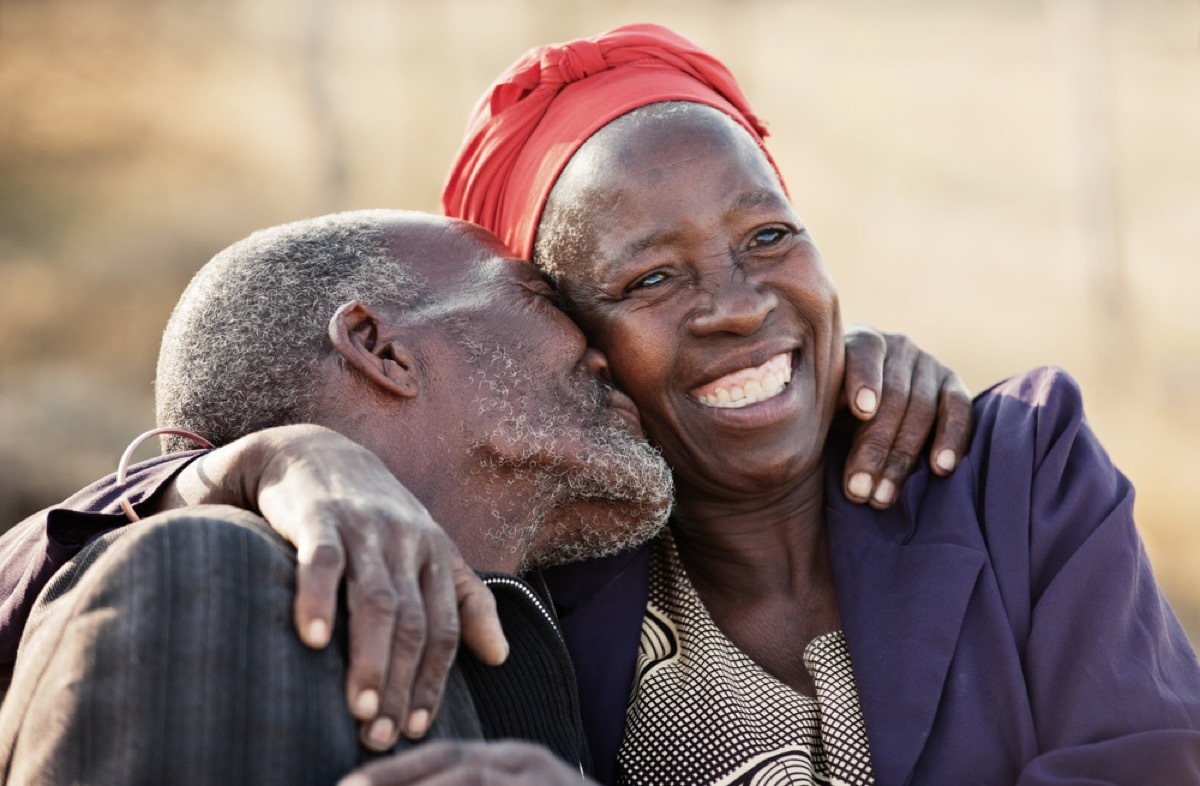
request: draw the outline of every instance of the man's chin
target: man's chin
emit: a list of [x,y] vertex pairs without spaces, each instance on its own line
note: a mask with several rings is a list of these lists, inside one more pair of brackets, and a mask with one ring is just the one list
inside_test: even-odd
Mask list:
[[618,484],[635,494],[627,495],[611,493],[617,486],[609,487],[610,495],[579,498],[555,507],[544,519],[525,557],[525,569],[544,568],[608,556],[639,545],[658,535],[665,527],[672,506],[673,488],[667,474],[662,477],[647,477],[640,489],[628,483]]
[[564,532],[544,543],[536,545],[527,552],[523,570],[542,569],[606,557],[640,545],[661,533],[665,527],[666,515],[659,518],[641,519],[634,525],[627,526],[618,532],[606,528],[582,528],[577,524],[569,525]]

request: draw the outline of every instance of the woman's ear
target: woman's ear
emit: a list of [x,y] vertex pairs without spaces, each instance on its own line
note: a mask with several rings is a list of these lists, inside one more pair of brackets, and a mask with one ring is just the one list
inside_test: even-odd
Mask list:
[[395,396],[410,398],[417,396],[420,390],[419,370],[412,350],[401,341],[402,334],[383,320],[372,310],[358,301],[351,301],[342,305],[331,318],[329,325],[329,335],[335,349],[349,366],[378,388]]

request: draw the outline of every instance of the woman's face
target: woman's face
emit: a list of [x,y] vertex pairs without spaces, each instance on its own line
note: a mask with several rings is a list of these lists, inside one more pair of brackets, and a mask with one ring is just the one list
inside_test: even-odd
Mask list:
[[538,247],[561,258],[543,260],[556,274],[569,310],[593,344],[608,355],[612,377],[638,404],[648,434],[673,467],[681,496],[707,492],[754,495],[790,487],[796,480],[820,472],[822,447],[841,391],[843,341],[836,291],[816,248],[785,195],[770,164],[747,132],[719,111],[693,104],[656,107],[617,119],[588,140],[560,177],[545,211],[541,231],[553,240]]

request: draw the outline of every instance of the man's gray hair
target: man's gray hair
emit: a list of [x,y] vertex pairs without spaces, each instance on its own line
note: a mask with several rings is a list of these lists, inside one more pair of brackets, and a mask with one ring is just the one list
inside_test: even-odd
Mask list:
[[[192,430],[220,446],[262,428],[312,421],[317,411],[321,361],[334,351],[327,332],[330,318],[342,304],[355,299],[369,306],[412,306],[422,295],[423,286],[402,259],[397,259],[384,223],[405,214],[393,211],[361,211],[321,217],[259,231],[218,254],[195,275],[173,312],[162,339],[155,386],[158,425]],[[196,447],[181,437],[164,438],[166,452]]]

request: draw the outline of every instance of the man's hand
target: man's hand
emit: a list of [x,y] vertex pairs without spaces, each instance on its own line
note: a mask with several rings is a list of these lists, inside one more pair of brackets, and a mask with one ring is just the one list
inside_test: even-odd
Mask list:
[[463,561],[457,549],[424,508],[373,453],[333,431],[318,426],[296,425],[260,431],[205,455],[180,473],[163,497],[162,508],[214,502],[239,506],[256,512],[296,548],[298,563],[294,621],[300,637],[309,647],[323,648],[330,640],[340,583],[344,576],[349,614],[349,659],[346,686],[349,709],[363,724],[363,744],[378,751],[391,747],[401,731],[412,737],[423,736],[438,708],[460,637],[484,663],[501,664],[508,650],[490,591]]
[[545,748],[525,742],[502,741],[498,742],[430,742],[398,755],[378,760],[355,771],[340,781],[338,786],[407,786],[421,784],[441,786],[475,786],[481,783],[496,786],[578,786],[595,783],[586,779],[577,768],[572,768],[555,757]]
[[901,334],[882,334],[869,327],[855,325],[846,330],[846,365],[844,394],[851,412],[863,422],[858,428],[847,462],[843,481],[845,495],[854,502],[867,502],[877,508],[887,508],[896,500],[898,489],[911,473],[933,429],[929,463],[936,475],[949,475],[968,448],[972,426],[971,396],[961,378]]

